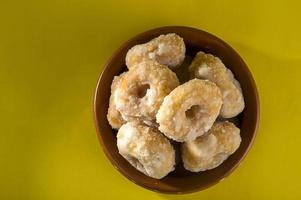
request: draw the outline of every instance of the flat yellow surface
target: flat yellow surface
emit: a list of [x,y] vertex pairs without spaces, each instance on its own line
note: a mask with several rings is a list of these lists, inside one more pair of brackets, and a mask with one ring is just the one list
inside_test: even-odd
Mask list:
[[[154,1],[52,0],[26,0],[0,0],[0,7],[0,195],[1,200],[19,199],[24,200],[97,199],[162,200],[183,199],[301,199],[301,123],[300,119],[301,113],[301,3],[297,1],[189,1],[164,0]],[[222,182],[204,191],[182,196],[165,195],[151,192],[132,183],[116,171],[109,162],[102,151],[96,137],[92,114],[93,95],[96,82],[106,60],[121,43],[140,32],[153,28],[167,25],[184,25],[199,28],[210,32],[223,39],[238,51],[248,65],[254,76],[259,90],[261,103],[261,122],[258,134],[253,147],[240,167]]]

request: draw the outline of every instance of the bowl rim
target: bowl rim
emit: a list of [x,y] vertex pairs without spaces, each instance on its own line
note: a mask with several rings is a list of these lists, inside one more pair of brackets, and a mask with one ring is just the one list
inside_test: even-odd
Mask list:
[[[186,26],[163,26],[147,30],[148,31],[141,32],[128,39],[124,42],[115,50],[112,53],[101,69],[102,71],[98,77],[97,83],[95,89],[93,100],[93,112],[94,124],[96,129],[96,133],[101,147],[108,159],[115,169],[132,182],[144,188],[152,191],[161,193],[166,194],[186,194],[200,191],[208,188],[218,183],[223,180],[228,176],[239,166],[246,156],[253,145],[255,139],[258,131],[260,119],[260,102],[259,95],[256,83],[250,70],[248,66],[238,53],[228,44],[224,41],[216,36],[206,31],[197,28]],[[99,91],[99,85],[101,84],[104,75],[107,71],[112,60],[114,59],[115,55],[120,53],[127,45],[131,41],[144,35],[148,33],[162,30],[163,31],[169,29],[184,29],[188,31],[192,31],[201,32],[213,38],[224,45],[228,48],[232,50],[245,66],[245,71],[248,75],[250,79],[250,86],[252,87],[255,97],[256,102],[254,102],[256,110],[253,111],[256,112],[256,116],[255,125],[252,137],[245,150],[242,156],[232,165],[230,169],[221,176],[211,183],[201,187],[197,187],[180,191],[173,191],[161,190],[156,187],[152,187],[141,182],[134,180],[126,173],[120,168],[112,155],[108,151],[104,144],[101,134],[99,121],[97,115],[97,98]]]

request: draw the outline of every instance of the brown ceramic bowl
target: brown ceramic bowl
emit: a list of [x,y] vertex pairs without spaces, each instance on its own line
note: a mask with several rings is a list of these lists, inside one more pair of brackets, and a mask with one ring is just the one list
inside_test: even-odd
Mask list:
[[[113,54],[106,64],[100,77],[97,84],[94,101],[94,114],[98,137],[102,147],[106,155],[115,168],[131,181],[143,187],[154,191],[166,193],[185,193],[203,190],[217,183],[232,172],[240,163],[247,153],[254,140],[259,121],[259,99],[255,83],[247,66],[239,55],[230,46],[220,39],[206,32],[194,28],[177,26],[163,27],[147,31],[136,36],[126,42],[118,49]],[[237,123],[241,130],[242,143],[237,151],[232,155],[221,165],[214,169],[198,173],[193,173],[185,170],[180,162],[176,165],[176,170],[160,180],[153,179],[139,172],[126,161],[118,152],[116,141],[116,132],[110,126],[106,117],[110,94],[110,88],[113,77],[126,70],[125,61],[125,57],[128,50],[134,45],[147,42],[153,38],[166,33],[176,33],[184,39],[186,46],[186,54],[192,57],[200,50],[213,54],[219,57],[228,68],[230,68],[241,85],[245,100],[245,109],[236,119]]]

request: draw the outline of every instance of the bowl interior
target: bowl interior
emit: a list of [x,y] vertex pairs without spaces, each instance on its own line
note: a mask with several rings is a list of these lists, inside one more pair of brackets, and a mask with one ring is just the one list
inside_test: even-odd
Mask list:
[[[99,79],[96,90],[94,102],[94,113],[97,132],[100,142],[105,153],[111,162],[122,174],[135,183],[146,188],[156,191],[167,193],[185,193],[200,190],[210,186],[220,181],[232,171],[240,162],[244,157],[250,147],[255,136],[259,118],[259,103],[257,91],[253,78],[246,65],[237,53],[227,44],[218,38],[206,32],[193,28],[176,26],[178,27],[164,27],[151,30],[138,35],[123,44],[112,56],[107,63]],[[137,44],[144,43],[161,34],[166,34],[168,33],[175,33],[183,38],[186,46],[186,54],[191,57],[201,50],[219,57],[223,62],[233,73],[235,77],[240,83],[242,88],[246,106],[243,112],[237,117],[234,120],[241,130],[242,143],[237,151],[232,155],[221,165],[214,169],[198,173],[193,173],[185,170],[180,160],[178,163],[176,169],[163,179],[157,180],[149,177],[138,171],[127,162],[118,152],[116,144],[116,132],[110,126],[106,118],[110,94],[110,88],[113,77],[126,70],[125,61],[125,56],[129,48]],[[174,145],[178,152],[179,145]]]

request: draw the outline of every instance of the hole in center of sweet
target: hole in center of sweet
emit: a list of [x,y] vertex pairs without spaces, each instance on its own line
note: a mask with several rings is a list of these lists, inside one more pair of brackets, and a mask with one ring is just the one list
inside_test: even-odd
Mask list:
[[194,105],[189,108],[189,109],[185,111],[186,118],[191,119],[195,119],[196,116],[200,109],[200,106],[198,105]]
[[150,89],[150,85],[148,84],[144,84],[140,86],[139,86],[137,90],[137,94],[138,98],[143,98],[146,94],[148,89]]

